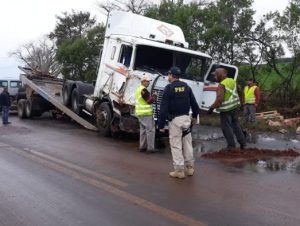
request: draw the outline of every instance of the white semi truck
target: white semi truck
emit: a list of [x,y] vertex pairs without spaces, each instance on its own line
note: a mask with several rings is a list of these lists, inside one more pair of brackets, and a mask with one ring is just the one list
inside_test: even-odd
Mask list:
[[88,129],[97,130],[102,134],[106,136],[118,131],[137,132],[139,128],[138,121],[134,113],[135,99],[134,95],[135,91],[140,84],[140,80],[143,75],[149,75],[152,79],[148,91],[158,93],[157,101],[153,106],[155,120],[159,112],[159,108],[164,88],[168,84],[166,71],[172,66],[179,66],[183,72],[181,80],[186,82],[192,89],[200,108],[207,109],[215,99],[217,83],[213,79],[211,73],[218,66],[226,67],[230,77],[237,79],[238,70],[235,66],[224,64],[215,64],[210,56],[202,52],[190,50],[181,29],[177,26],[128,12],[112,11],[108,16],[105,37],[95,84],[90,84],[80,81],[72,81],[68,80],[63,82],[57,79],[53,80],[48,77],[39,76],[30,69],[21,69],[25,74],[21,75],[21,79],[26,88],[26,97],[19,100],[19,116],[22,118],[34,116],[39,116],[42,112],[53,109],[57,110],[67,115]]

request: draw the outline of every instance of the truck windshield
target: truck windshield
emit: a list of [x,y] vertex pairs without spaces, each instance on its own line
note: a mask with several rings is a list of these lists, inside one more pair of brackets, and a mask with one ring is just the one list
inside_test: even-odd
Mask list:
[[195,80],[199,81],[203,81],[205,75],[208,69],[210,63],[210,59],[201,56],[189,54],[187,53],[169,50],[150,46],[139,45],[136,49],[136,54],[134,68],[136,70],[143,70],[147,71],[151,70],[153,71],[157,71],[165,75],[171,66],[177,66],[181,69],[183,73],[182,78]]

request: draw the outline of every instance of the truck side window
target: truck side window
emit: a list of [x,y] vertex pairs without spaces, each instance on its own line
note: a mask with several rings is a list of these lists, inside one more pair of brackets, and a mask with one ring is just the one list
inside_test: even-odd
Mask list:
[[215,82],[215,79],[213,74],[212,74],[217,68],[222,67],[220,68],[225,68],[228,72],[227,78],[228,77],[234,79],[235,79],[236,69],[233,67],[231,67],[223,65],[220,66],[215,64],[215,66],[214,64],[210,71],[207,78],[205,79],[208,81]]
[[132,53],[133,48],[130,46],[126,45],[122,45],[119,59],[118,63],[119,62],[126,66],[127,67],[131,66],[130,65]]
[[116,46],[113,46],[112,50],[111,59],[112,61],[114,58],[116,50]]

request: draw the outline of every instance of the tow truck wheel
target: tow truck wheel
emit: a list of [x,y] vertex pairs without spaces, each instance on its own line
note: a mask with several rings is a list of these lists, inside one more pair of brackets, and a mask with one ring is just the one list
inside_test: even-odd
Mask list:
[[17,108],[18,112],[18,114],[19,118],[23,119],[26,118],[25,110],[25,106],[26,100],[24,99],[20,99],[18,102]]
[[64,86],[63,89],[63,103],[65,106],[69,106],[70,104],[70,96],[68,92],[67,86]]
[[25,102],[25,114],[27,118],[31,118],[32,116],[32,103],[31,99],[27,99]]
[[78,103],[79,103],[79,94],[77,88],[74,88],[72,92],[72,110],[78,115],[80,115],[81,111],[81,110]]
[[104,102],[100,104],[96,111],[96,120],[98,129],[100,134],[107,137],[111,135],[111,127],[112,113],[109,104],[105,102]]

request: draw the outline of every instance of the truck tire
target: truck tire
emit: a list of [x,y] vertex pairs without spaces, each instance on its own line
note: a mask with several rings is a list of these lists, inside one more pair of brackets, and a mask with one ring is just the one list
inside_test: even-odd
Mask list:
[[39,99],[34,97],[33,98],[27,99],[25,102],[25,114],[27,118],[38,117],[40,117],[41,116],[43,112],[40,110]]
[[112,112],[108,102],[104,102],[100,104],[100,105],[96,110],[96,121],[99,133],[104,136],[109,137],[107,136],[111,136],[111,128]]
[[82,114],[81,113],[81,109],[79,105],[79,94],[77,88],[74,88],[72,92],[72,100],[71,105],[72,103],[72,108],[73,112],[74,112],[78,115]]
[[65,84],[62,91],[63,95],[63,104],[66,106],[70,106],[70,96],[68,90],[68,86],[66,85]]
[[27,99],[25,102],[25,115],[27,118],[31,118],[33,116],[32,111],[32,103],[31,99]]
[[18,117],[22,119],[26,118],[25,110],[25,106],[26,100],[24,99],[20,99],[18,102],[17,106],[18,116]]

